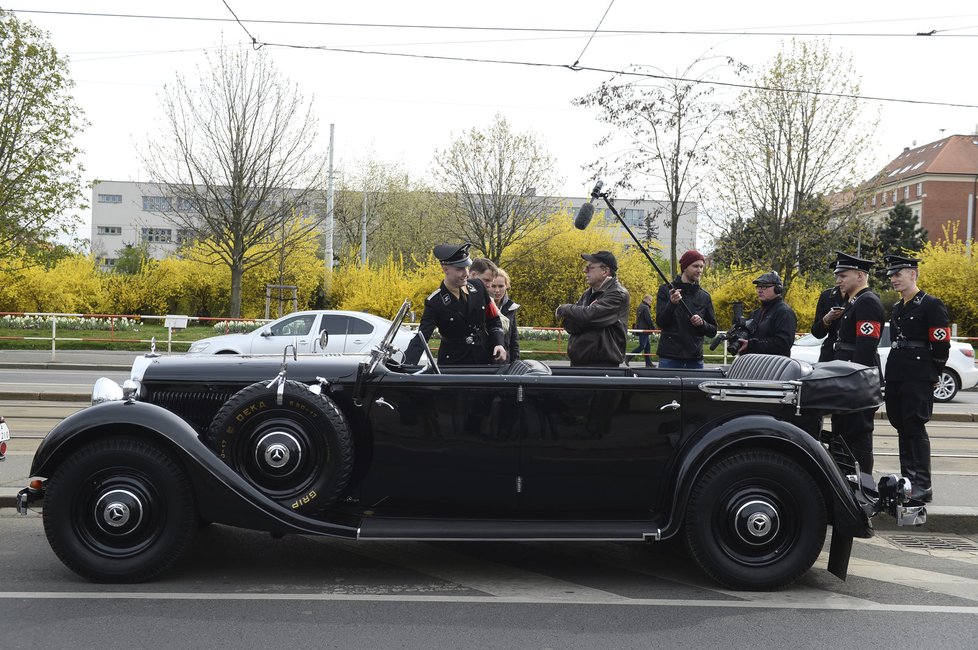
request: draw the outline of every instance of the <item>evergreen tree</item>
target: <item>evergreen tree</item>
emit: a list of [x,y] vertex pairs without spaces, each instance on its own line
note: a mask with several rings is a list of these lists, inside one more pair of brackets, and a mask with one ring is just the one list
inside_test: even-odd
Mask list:
[[913,211],[902,201],[889,211],[885,222],[877,233],[878,249],[880,255],[905,251],[920,251],[927,241],[927,231],[920,227]]

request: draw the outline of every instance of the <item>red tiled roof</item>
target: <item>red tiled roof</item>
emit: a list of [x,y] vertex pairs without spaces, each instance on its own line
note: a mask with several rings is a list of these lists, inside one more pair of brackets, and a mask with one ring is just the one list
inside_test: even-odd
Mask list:
[[884,184],[897,183],[909,178],[925,174],[978,174],[978,136],[954,135],[941,140],[907,150],[898,156],[884,167],[878,178]]

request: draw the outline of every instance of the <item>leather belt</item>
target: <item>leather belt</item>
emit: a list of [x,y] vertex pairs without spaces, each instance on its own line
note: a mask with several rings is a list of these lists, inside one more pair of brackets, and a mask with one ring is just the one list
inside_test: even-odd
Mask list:
[[856,351],[856,345],[837,341],[833,345],[833,350],[838,351]]
[[892,341],[891,348],[894,349],[921,348],[925,348],[929,347],[929,343],[922,341],[902,340]]

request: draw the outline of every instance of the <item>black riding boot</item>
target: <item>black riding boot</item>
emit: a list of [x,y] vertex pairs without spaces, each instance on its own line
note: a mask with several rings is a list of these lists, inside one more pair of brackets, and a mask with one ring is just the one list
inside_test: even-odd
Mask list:
[[912,490],[911,497],[926,502],[932,501],[933,495],[931,477],[931,446],[928,438],[914,440],[911,442],[914,470],[914,475],[911,479]]

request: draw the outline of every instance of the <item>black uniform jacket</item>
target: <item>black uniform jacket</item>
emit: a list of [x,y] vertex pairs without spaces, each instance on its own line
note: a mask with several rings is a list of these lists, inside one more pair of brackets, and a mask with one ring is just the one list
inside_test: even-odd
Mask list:
[[[498,310],[481,280],[473,278],[468,281],[459,298],[455,298],[442,282],[441,286],[426,298],[419,329],[421,335],[428,341],[437,326],[441,337],[438,358],[439,364],[487,364],[492,362],[492,349],[498,345],[503,345],[503,333]],[[405,353],[405,362],[411,364],[417,363],[423,351],[422,342],[415,336]]]
[[834,358],[838,360],[850,361],[872,367],[880,367],[878,349],[884,318],[884,311],[879,296],[867,287],[858,293],[846,306],[843,316],[836,321],[838,346]]
[[567,347],[567,353],[572,365],[620,365],[625,357],[627,325],[630,298],[627,290],[618,281],[616,277],[610,277],[596,290],[588,288],[576,304],[562,306],[560,316],[563,320],[563,327],[571,335]]
[[517,311],[520,306],[507,296],[500,308],[501,314],[509,319],[509,331],[505,339],[504,345],[507,351],[507,361],[513,361],[520,359],[520,349],[518,340],[517,319]]
[[701,326],[695,327],[689,322],[690,316],[681,305],[673,305],[669,299],[670,286],[665,284],[659,287],[656,300],[656,316],[661,332],[657,353],[659,357],[663,357],[687,360],[696,360],[703,359],[703,349],[704,337],[714,337],[717,332],[717,323],[710,294],[697,284],[682,283],[678,275],[672,284],[681,291],[683,300],[693,313],[699,315],[704,321]]
[[891,336],[893,348],[889,354],[886,371],[887,382],[920,381],[936,382],[948,359],[951,334],[948,315],[944,302],[920,290],[909,302],[898,301],[893,307],[891,321]]
[[766,303],[762,302],[761,307],[751,313],[750,317],[755,323],[757,328],[753,337],[749,339],[745,353],[754,353],[790,356],[791,347],[794,343],[797,326],[797,317],[791,308],[786,304],[780,295]]
[[822,292],[819,297],[817,304],[813,323],[810,331],[816,337],[825,339],[821,346],[819,361],[826,361],[835,359],[835,351],[833,345],[837,339],[839,323],[838,318],[827,327],[823,321],[824,316],[834,307],[844,307],[846,302],[842,293],[837,286]]

